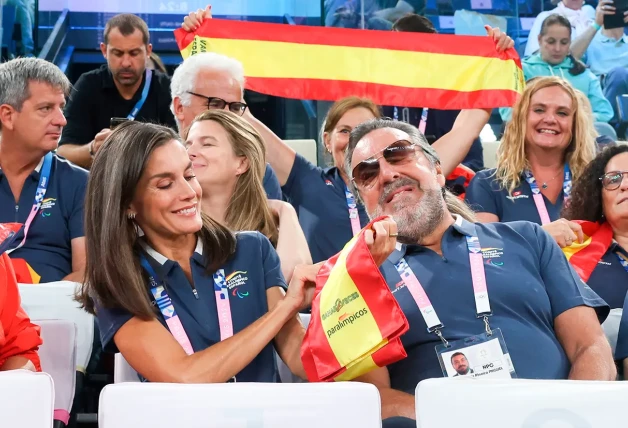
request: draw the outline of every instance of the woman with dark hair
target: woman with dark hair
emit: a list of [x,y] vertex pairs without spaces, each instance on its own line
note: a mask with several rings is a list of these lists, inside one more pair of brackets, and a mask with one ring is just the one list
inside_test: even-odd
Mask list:
[[304,332],[297,313],[311,303],[317,266],[297,267],[288,292],[276,252],[267,238],[258,232],[242,232],[235,235],[224,226],[201,213],[201,190],[185,148],[171,129],[157,125],[129,122],[118,127],[104,143],[94,161],[90,174],[86,199],[85,225],[87,254],[86,280],[78,297],[86,309],[97,316],[104,349],[114,352],[118,350],[138,373],[149,381],[206,383],[225,382],[236,377],[239,381],[278,382],[275,349],[294,374],[305,377],[300,357],[300,348]]
[[[526,80],[539,76],[556,76],[565,79],[574,87],[586,95],[591,104],[595,121],[607,123],[613,116],[612,106],[603,94],[599,79],[580,62],[571,55],[570,50],[572,28],[568,19],[560,14],[552,14],[544,20],[538,37],[540,48],[538,52],[522,60],[522,65],[524,76]],[[512,108],[500,108],[500,115],[505,122],[511,119]]]
[[[599,252],[599,260],[590,260],[594,263],[592,272],[583,278],[592,289],[610,305],[611,309],[622,308],[628,289],[628,203],[628,145],[620,144],[607,147],[601,151],[585,169],[579,178],[574,184],[570,204],[564,211],[564,218],[571,220],[578,220],[596,223],[597,227],[587,234],[600,246],[604,241],[604,251]],[[609,239],[603,240],[597,238],[605,235]]]

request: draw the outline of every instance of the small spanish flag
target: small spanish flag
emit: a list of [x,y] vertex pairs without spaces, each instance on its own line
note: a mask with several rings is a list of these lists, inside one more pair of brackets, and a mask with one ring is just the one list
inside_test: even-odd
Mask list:
[[492,40],[488,37],[409,33],[275,24],[208,19],[193,33],[181,29],[175,30],[175,36],[183,58],[202,52],[216,52],[235,58],[243,63],[247,81],[247,89],[270,95],[288,98],[335,101],[348,96],[370,97],[376,104],[443,109],[491,108],[512,106],[523,89],[524,79],[520,60],[514,48],[498,54]]
[[582,226],[585,239],[582,244],[575,242],[571,246],[563,248],[563,252],[583,281],[587,281],[595,268],[610,246],[613,238],[613,232],[611,227],[607,222],[601,223],[585,221],[575,221]]
[[374,220],[346,245],[341,252],[327,261],[319,271],[316,282],[316,293],[312,305],[311,319],[301,349],[301,357],[309,381],[340,381],[353,379],[378,367],[382,367],[400,360],[407,356],[400,339],[409,327],[407,320],[372,257],[364,238],[364,231],[370,228],[373,223],[382,219],[382,217]]

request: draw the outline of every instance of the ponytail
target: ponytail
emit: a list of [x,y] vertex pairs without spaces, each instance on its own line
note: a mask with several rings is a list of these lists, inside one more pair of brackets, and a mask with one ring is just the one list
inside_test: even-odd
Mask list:
[[580,61],[575,59],[571,53],[567,56],[572,62],[572,66],[569,70],[569,73],[574,76],[580,75],[581,74],[586,70],[586,66]]

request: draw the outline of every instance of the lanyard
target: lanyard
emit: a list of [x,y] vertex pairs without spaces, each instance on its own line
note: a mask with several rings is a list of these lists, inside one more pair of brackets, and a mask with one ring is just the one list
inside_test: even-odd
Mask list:
[[36,192],[33,205],[30,213],[24,225],[24,235],[22,241],[13,249],[7,250],[7,254],[8,254],[22,247],[25,243],[28,231],[34,219],[40,208],[45,196],[49,182],[52,160],[52,153],[50,152],[44,156],[44,160],[40,174],[39,183]]
[[421,134],[425,135],[425,132],[427,121],[429,109],[427,108],[423,108],[418,128],[421,133]]
[[[483,318],[487,334],[492,334],[489,324],[488,317],[492,315],[486,282],[483,258],[479,241],[476,233],[474,236],[465,236],[469,257],[470,265],[477,317]],[[440,330],[444,328],[423,287],[418,279],[403,257],[395,266],[408,290],[409,290],[419,309],[427,326],[428,332],[436,334],[448,348],[449,343],[443,336]]]
[[[420,121],[418,128],[421,133],[425,136],[425,132],[427,121],[429,109],[424,107],[422,110]],[[402,110],[402,121],[409,123],[409,111],[407,107]],[[398,107],[395,106],[393,109],[393,119],[398,122],[399,116]]]
[[127,117],[127,119],[133,121],[139,112],[146,100],[149,91],[152,78],[152,70],[146,68],[145,79],[145,84],[140,98],[134,107],[131,112]]
[[350,192],[348,188],[345,183],[345,193],[347,206],[348,208],[351,225],[353,236],[356,236],[361,230],[361,226],[357,206],[354,195]]
[[[539,215],[541,219],[541,224],[545,225],[551,222],[546,205],[535,178],[530,170],[525,170],[524,172],[525,178],[529,185],[533,194],[533,198]],[[571,174],[569,166],[565,163],[564,170],[563,191],[564,205],[568,202],[570,195],[572,185]]]
[[[194,353],[191,343],[184,329],[171,300],[163,284],[159,282],[158,276],[144,255],[141,255],[140,261],[142,266],[148,274],[151,292],[160,311],[165,320],[169,330],[188,355]],[[224,271],[220,269],[213,275],[217,306],[221,341],[233,336],[233,327],[227,286]]]

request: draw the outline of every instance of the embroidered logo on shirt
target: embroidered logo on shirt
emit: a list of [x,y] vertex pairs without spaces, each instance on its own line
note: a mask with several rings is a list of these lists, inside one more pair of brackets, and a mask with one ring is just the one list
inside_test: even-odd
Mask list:
[[49,210],[56,205],[56,198],[47,198],[43,200],[40,208],[42,217],[48,217],[52,214],[48,211],[44,210]]
[[599,262],[598,260],[598,264],[606,265],[607,266],[611,266],[612,264],[608,262],[605,262],[600,260]]
[[391,293],[394,294],[401,289],[406,287],[406,285],[403,280],[401,280],[396,284],[394,289],[391,290]]
[[327,186],[331,186],[333,187],[334,185],[331,180],[326,179],[325,182],[325,183]]
[[248,280],[247,271],[235,271],[230,274],[226,276],[227,286],[233,296],[236,296],[240,298],[243,298],[249,295],[249,291],[242,291],[241,288],[246,285]]
[[495,266],[503,266],[505,262],[494,259],[500,259],[504,253],[503,248],[482,248],[482,253],[484,261],[485,259],[485,264],[489,264]]
[[517,199],[528,199],[529,197],[529,195],[522,194],[522,192],[520,191],[514,191],[511,196],[507,196],[507,199],[513,201]]

